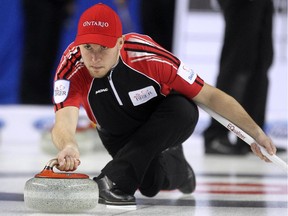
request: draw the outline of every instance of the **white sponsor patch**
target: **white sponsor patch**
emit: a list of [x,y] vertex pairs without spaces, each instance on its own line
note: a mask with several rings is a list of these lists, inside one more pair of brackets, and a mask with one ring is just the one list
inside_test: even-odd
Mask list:
[[138,90],[132,91],[128,93],[132,102],[134,106],[137,106],[144,103],[157,96],[157,94],[153,86],[149,86]]
[[58,80],[54,82],[54,92],[53,97],[54,95],[54,101],[55,103],[59,103],[63,102],[67,98],[69,90],[70,85],[70,81],[66,80]]
[[197,74],[188,66],[181,62],[180,67],[178,69],[177,74],[190,84],[192,84],[195,80],[197,76]]

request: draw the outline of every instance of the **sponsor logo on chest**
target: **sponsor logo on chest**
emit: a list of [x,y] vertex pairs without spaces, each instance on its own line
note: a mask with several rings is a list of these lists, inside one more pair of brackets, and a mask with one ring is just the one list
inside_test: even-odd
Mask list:
[[153,86],[149,86],[138,90],[132,91],[128,93],[131,100],[134,106],[137,106],[141,104],[145,103],[153,98],[157,96],[157,94]]
[[104,88],[102,89],[96,90],[95,93],[96,95],[104,92],[108,92],[108,88]]

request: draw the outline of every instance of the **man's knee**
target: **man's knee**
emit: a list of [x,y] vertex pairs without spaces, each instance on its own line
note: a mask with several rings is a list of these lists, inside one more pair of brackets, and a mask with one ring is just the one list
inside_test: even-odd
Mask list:
[[169,102],[174,104],[172,105],[175,110],[175,119],[174,123],[175,123],[177,127],[183,127],[183,128],[191,133],[193,132],[199,118],[199,111],[197,106],[193,101],[188,99],[183,96],[179,95],[174,95],[171,97],[175,97]]

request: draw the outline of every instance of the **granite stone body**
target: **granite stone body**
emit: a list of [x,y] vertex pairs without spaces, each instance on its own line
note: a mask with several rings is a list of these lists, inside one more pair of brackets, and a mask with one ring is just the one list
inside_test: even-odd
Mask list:
[[92,209],[96,206],[98,202],[99,192],[98,187],[96,182],[90,179],[66,179],[44,178],[32,178],[27,181],[25,185],[24,192],[24,202],[27,207],[38,210],[42,212],[69,213],[75,212],[79,212]]

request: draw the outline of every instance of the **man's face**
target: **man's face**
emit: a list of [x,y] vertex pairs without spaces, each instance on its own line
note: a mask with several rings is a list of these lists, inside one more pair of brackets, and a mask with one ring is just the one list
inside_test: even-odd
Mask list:
[[90,74],[93,78],[101,78],[105,76],[110,70],[111,68],[117,64],[119,57],[121,48],[122,48],[124,41],[122,37],[117,40],[116,45],[112,48],[104,47],[100,45],[96,44],[85,44],[79,45],[83,61]]

